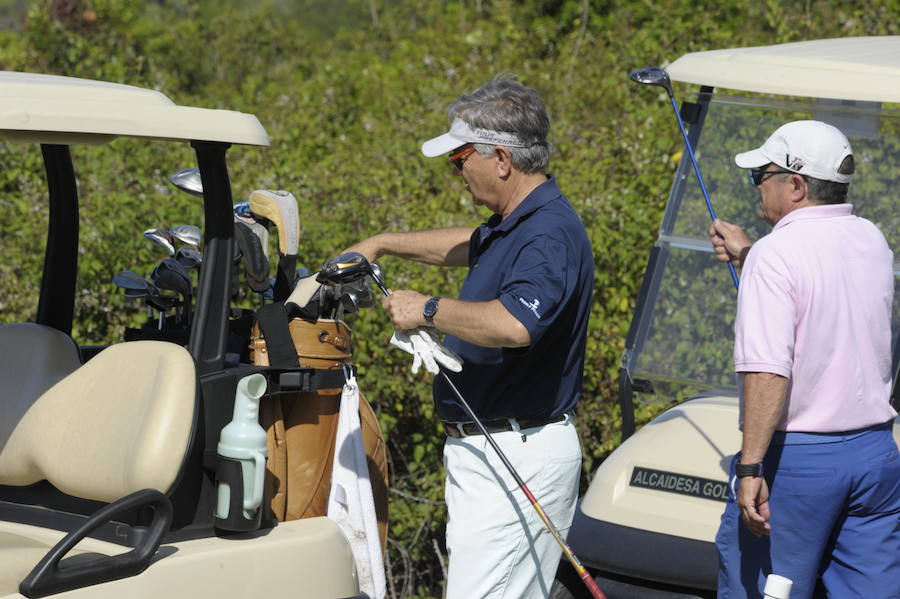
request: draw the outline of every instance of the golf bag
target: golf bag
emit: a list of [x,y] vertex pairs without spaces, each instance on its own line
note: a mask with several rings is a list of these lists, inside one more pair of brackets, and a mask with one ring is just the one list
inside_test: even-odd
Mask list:
[[[269,506],[271,519],[283,521],[326,515],[331,479],[343,380],[342,376],[321,377],[325,386],[309,392],[279,393],[261,404],[260,420],[268,435],[268,455],[264,503]],[[343,373],[343,368],[351,364],[351,331],[343,321],[321,319],[313,323],[293,318],[288,327],[299,365],[332,375]],[[387,452],[376,416],[364,396],[360,392],[359,413],[382,550],[386,549],[388,505],[387,484]],[[274,313],[271,309],[268,314],[260,314],[258,323],[253,326],[250,344],[250,355],[252,363],[265,366],[278,363],[271,346],[261,334],[260,327],[272,337],[272,327],[284,326],[287,317],[266,318]]]

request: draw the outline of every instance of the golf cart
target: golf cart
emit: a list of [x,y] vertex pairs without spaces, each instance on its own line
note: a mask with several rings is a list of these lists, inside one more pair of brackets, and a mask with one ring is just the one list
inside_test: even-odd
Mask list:
[[[656,243],[652,248],[622,358],[619,385],[623,443],[600,466],[579,506],[567,541],[610,599],[691,599],[715,597],[718,562],[714,539],[727,496],[727,472],[731,457],[739,450],[738,401],[732,354],[736,290],[725,266],[713,259],[707,232],[710,218],[687,150],[677,168]],[[850,138],[858,166],[849,197],[857,213],[878,225],[896,253],[900,248],[900,214],[896,208],[900,174],[900,36],[824,40],[686,54],[665,68],[671,80],[701,86],[696,101],[682,103],[680,112],[719,218],[745,226],[752,240],[760,238],[768,228],[755,217],[758,195],[732,161],[735,154],[758,146],[777,126],[795,119],[817,119],[836,125]],[[563,562],[553,597],[587,597],[573,569]],[[893,316],[893,406],[899,407],[897,371],[900,357],[900,295],[895,294]],[[635,432],[635,399],[645,419],[653,408],[658,416]],[[900,445],[900,421],[894,421],[894,436]],[[664,126],[678,133],[675,120]],[[900,282],[900,266],[895,264],[895,280]],[[636,86],[633,93],[654,93]]]
[[[313,390],[323,371],[299,366],[276,368],[227,359],[235,235],[226,153],[231,144],[268,146],[268,135],[253,114],[179,106],[159,92],[123,85],[63,77],[6,72],[0,74],[0,137],[6,142],[40,143],[49,187],[49,229],[36,321],[0,326],[0,530],[0,597],[203,597],[252,597],[361,598],[351,548],[335,523],[323,517],[273,523],[248,504],[240,471],[226,468],[216,451],[222,429],[231,421],[240,392],[259,399],[266,386],[269,393]],[[77,183],[69,146],[115,143],[116,137],[136,137],[161,148],[168,143],[189,143],[195,151],[203,185],[204,247],[192,323],[186,331],[186,347],[149,336],[104,347],[84,347],[72,338],[79,239],[79,189],[89,188],[89,181]]]

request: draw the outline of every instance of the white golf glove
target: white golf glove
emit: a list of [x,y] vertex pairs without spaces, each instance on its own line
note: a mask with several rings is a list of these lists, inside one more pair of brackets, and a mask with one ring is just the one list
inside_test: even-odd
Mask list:
[[432,374],[437,374],[439,370],[439,364],[452,372],[460,372],[462,368],[462,362],[461,358],[438,341],[435,338],[429,330],[424,327],[420,327],[409,331],[401,332],[395,331],[390,340],[390,344],[414,356],[411,370],[414,374],[418,373],[420,367],[424,364],[426,370]]

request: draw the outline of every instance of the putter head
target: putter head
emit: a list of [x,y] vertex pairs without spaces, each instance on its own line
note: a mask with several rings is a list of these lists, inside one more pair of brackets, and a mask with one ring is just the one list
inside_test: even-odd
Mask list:
[[672,91],[670,79],[667,72],[662,68],[655,66],[650,66],[630,73],[630,78],[635,82],[641,84],[659,86],[665,88],[668,94],[672,96]]
[[175,187],[182,191],[198,197],[203,197],[203,187],[199,169],[195,167],[178,170],[167,178]]

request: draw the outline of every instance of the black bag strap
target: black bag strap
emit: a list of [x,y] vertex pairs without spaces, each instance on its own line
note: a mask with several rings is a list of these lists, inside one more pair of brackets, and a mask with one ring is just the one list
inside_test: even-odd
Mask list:
[[289,328],[289,321],[283,303],[275,302],[263,306],[257,310],[256,315],[260,330],[266,342],[266,348],[269,360],[270,366],[278,368],[299,368],[299,358]]

